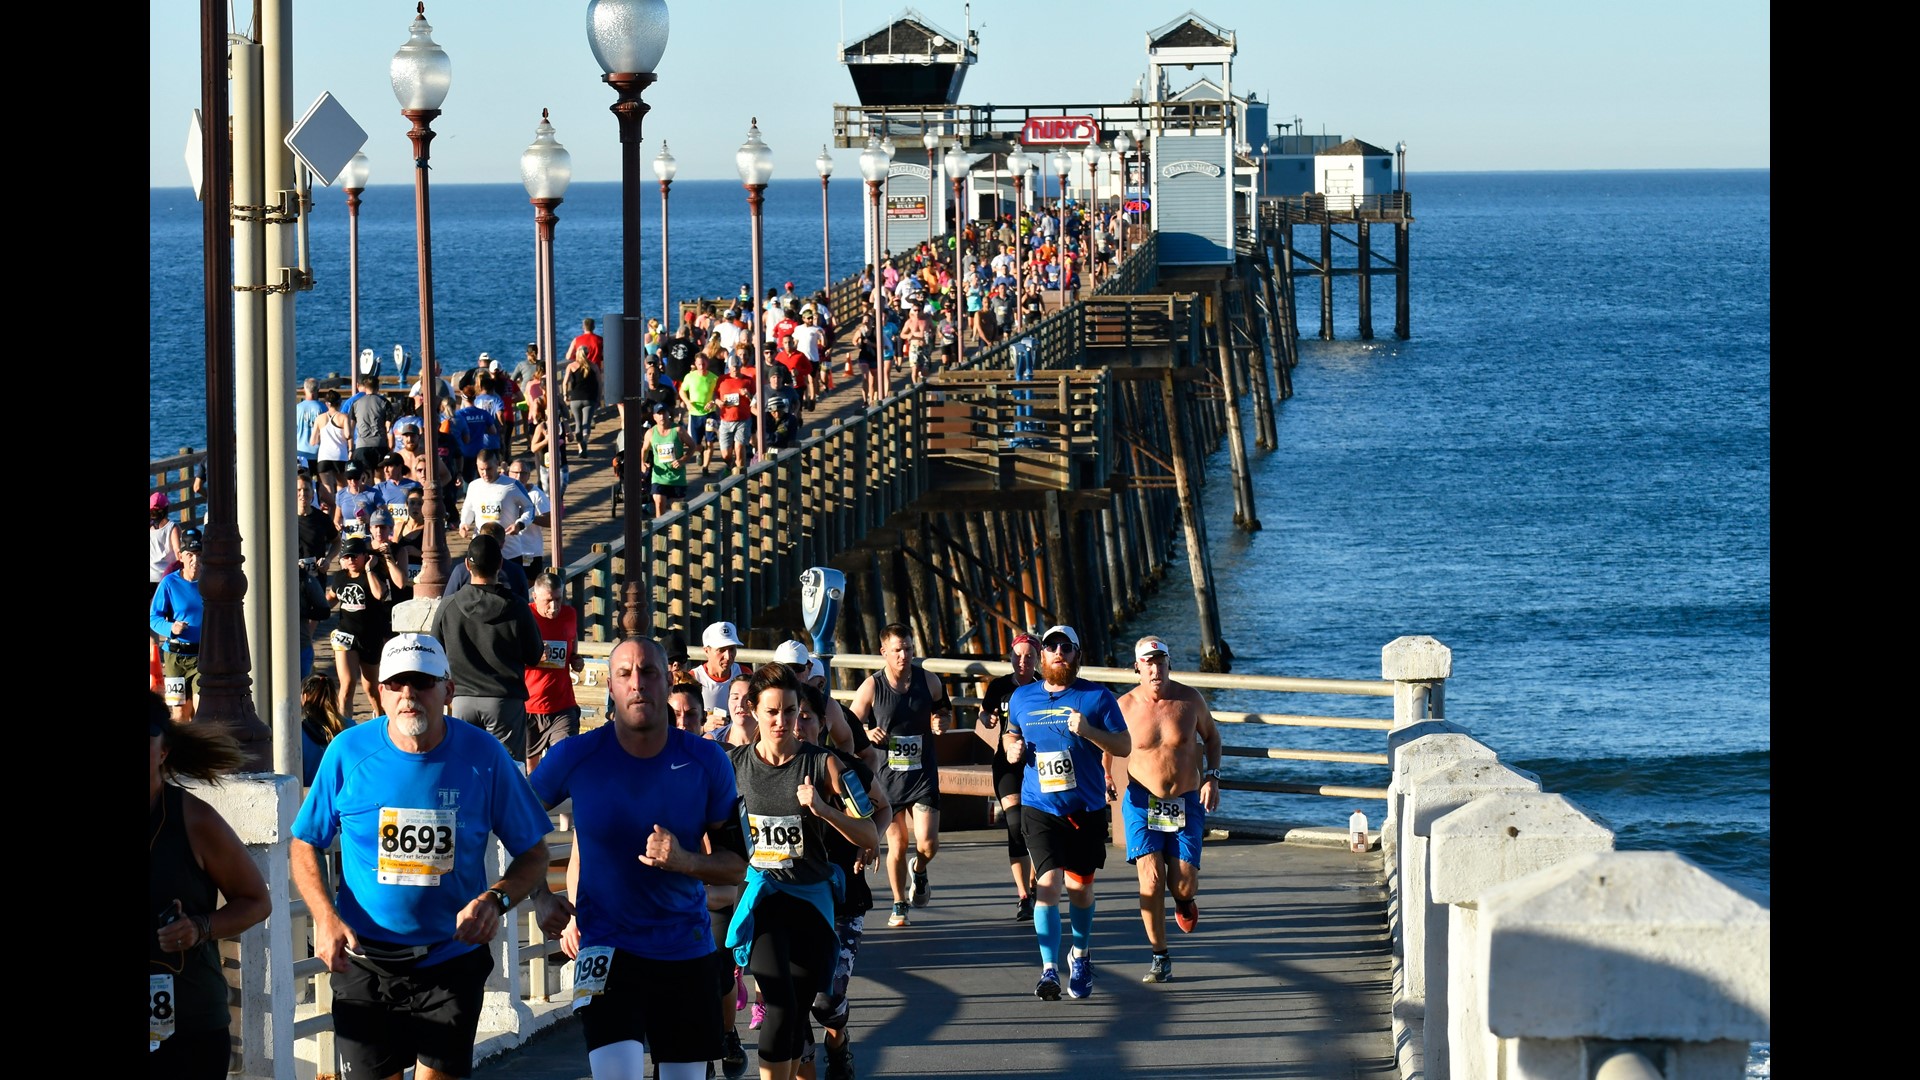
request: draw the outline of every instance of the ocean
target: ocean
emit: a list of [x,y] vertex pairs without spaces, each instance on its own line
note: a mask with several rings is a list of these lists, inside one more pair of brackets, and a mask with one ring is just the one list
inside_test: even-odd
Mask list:
[[[1374,341],[1359,341],[1351,278],[1336,282],[1336,341],[1317,341],[1317,282],[1300,286],[1303,337],[1294,397],[1279,406],[1277,450],[1250,450],[1261,532],[1236,531],[1224,448],[1210,461],[1205,511],[1226,636],[1237,672],[1377,679],[1381,646],[1403,634],[1430,634],[1454,650],[1446,713],[1520,768],[1614,826],[1620,849],[1674,850],[1770,904],[1770,171],[1415,174],[1410,341],[1392,338],[1392,285],[1376,283]],[[483,350],[511,362],[533,336],[532,210],[517,185],[443,186],[433,190],[438,351],[443,363],[468,364]],[[198,205],[183,188],[151,191],[151,455],[204,445]],[[671,191],[674,297],[732,295],[751,278],[748,208],[737,182],[679,180]],[[411,188],[387,185],[366,192],[361,229],[363,343],[387,360],[396,342],[418,352]],[[558,213],[556,289],[561,336],[619,306],[618,184],[576,184]],[[348,370],[344,197],[320,191],[311,228],[317,288],[299,302],[300,376]],[[816,289],[822,280],[818,179],[774,180],[766,201],[764,284]],[[1168,636],[1179,668],[1197,662],[1195,610],[1179,564],[1130,631]],[[1378,803],[1229,792],[1227,811],[1341,826],[1355,807],[1378,819]],[[862,184],[846,177],[830,184],[834,276],[860,266]],[[1382,700],[1219,694],[1219,708],[1384,716]],[[1378,768],[1240,760],[1230,766],[1273,779],[1380,784]],[[1378,748],[1377,736],[1228,726],[1230,744]],[[646,183],[642,296],[649,315],[659,308],[658,186]]]

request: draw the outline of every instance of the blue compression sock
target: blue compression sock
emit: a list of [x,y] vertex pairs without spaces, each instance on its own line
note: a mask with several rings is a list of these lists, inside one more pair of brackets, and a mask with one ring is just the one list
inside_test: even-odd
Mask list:
[[1044,967],[1052,968],[1057,967],[1057,955],[1060,938],[1061,923],[1058,904],[1036,902],[1034,906],[1034,924],[1041,960]]
[[1076,905],[1069,905],[1069,915],[1074,953],[1078,956],[1086,956],[1090,950],[1091,932],[1095,908],[1091,903],[1083,908]]

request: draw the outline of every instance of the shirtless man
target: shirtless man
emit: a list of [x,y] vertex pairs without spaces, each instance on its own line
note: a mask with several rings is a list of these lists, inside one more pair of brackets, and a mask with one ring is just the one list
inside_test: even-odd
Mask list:
[[1128,861],[1137,867],[1141,913],[1152,955],[1143,983],[1167,982],[1173,969],[1166,943],[1164,897],[1170,884],[1175,902],[1175,920],[1182,932],[1192,932],[1199,918],[1196,895],[1205,816],[1218,808],[1221,740],[1205,700],[1197,690],[1170,679],[1167,645],[1151,635],[1136,642],[1134,668],[1141,682],[1118,700],[1132,741],[1128,784],[1122,807]]

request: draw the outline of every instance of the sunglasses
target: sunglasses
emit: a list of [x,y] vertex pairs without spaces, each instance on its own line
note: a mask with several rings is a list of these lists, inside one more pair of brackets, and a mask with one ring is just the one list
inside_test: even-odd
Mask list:
[[1069,642],[1063,641],[1053,641],[1042,644],[1042,650],[1058,653],[1072,653],[1077,652],[1077,646]]
[[419,691],[431,689],[443,682],[437,677],[417,672],[404,674],[381,680],[381,685],[390,691],[398,691],[403,688],[409,688]]

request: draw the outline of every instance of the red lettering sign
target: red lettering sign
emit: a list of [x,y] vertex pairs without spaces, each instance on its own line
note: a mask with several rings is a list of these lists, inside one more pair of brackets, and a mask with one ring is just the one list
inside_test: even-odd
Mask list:
[[1020,134],[1022,145],[1088,145],[1100,140],[1100,127],[1092,116],[1064,116],[1060,117],[1032,117],[1027,120]]

